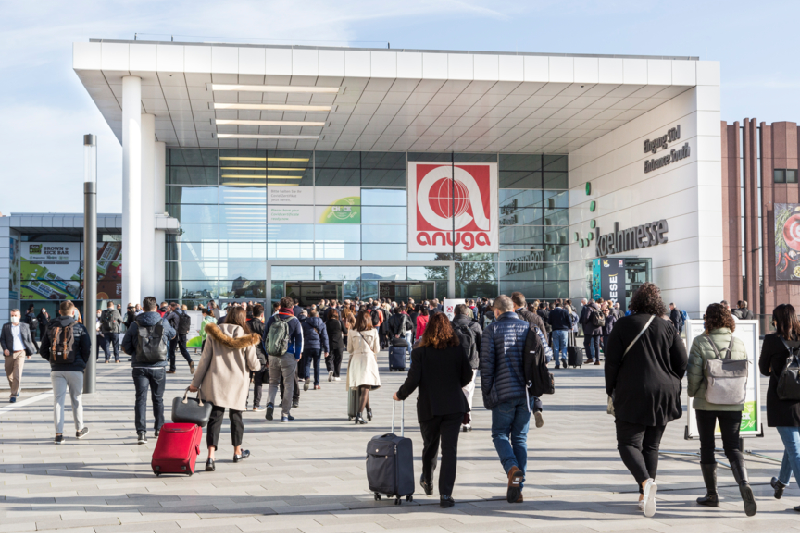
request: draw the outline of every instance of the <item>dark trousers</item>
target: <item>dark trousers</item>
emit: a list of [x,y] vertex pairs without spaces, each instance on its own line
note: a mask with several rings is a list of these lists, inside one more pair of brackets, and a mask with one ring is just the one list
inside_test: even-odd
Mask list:
[[174,338],[170,340],[169,347],[169,369],[172,371],[176,370],[176,353],[175,355],[176,348],[179,348],[182,355],[188,362],[193,362],[186,346],[187,340],[187,334],[177,334]]
[[659,444],[666,426],[648,426],[616,420],[616,428],[619,454],[623,462],[636,480],[639,492],[643,493],[642,483],[648,479],[655,479],[657,472]]
[[583,343],[586,354],[588,359],[595,359],[599,360],[600,348],[600,335],[591,335],[585,334]]
[[132,369],[132,376],[135,388],[135,427],[137,433],[146,432],[146,424],[147,392],[149,387],[153,406],[153,412],[155,419],[155,430],[159,430],[164,423],[164,414],[163,395],[165,391],[166,381],[166,371],[164,367],[136,367]]
[[102,333],[105,340],[105,345],[103,346],[105,354],[105,359],[107,362],[110,358],[109,349],[109,343],[113,348],[113,353],[115,361],[119,361],[119,338],[117,333]]
[[259,407],[261,402],[262,392],[264,382],[269,380],[268,367],[266,364],[262,364],[262,369],[258,371],[253,372],[254,388],[254,396],[253,407]]
[[303,352],[304,372],[304,376],[306,379],[310,378],[311,367],[313,362],[314,376],[314,385],[319,385],[320,365],[320,349],[308,348]]
[[[225,410],[223,407],[213,406],[207,427],[207,438],[206,440],[207,446],[213,446],[218,450],[219,437]],[[231,428],[231,440],[232,446],[242,446],[244,427],[242,417],[242,411],[233,409],[229,409],[229,416]]]
[[724,451],[726,456],[732,464],[744,465],[744,459],[741,451],[739,438],[742,415],[742,411],[719,411],[695,410],[695,413],[700,441],[701,457],[701,464],[715,464],[715,429],[718,420]]
[[[299,400],[300,396],[300,377],[298,372],[294,372],[293,377],[294,381],[293,400]],[[280,394],[282,399],[283,399],[285,387],[284,386],[283,376],[281,374],[280,390]]]
[[432,468],[438,454],[439,446],[441,441],[442,458],[439,479],[439,495],[452,495],[456,477],[457,453],[457,445],[461,423],[465,413],[457,413],[442,416],[437,416],[425,421],[420,421],[420,430],[423,438],[422,469],[424,478],[428,481],[432,481]]
[[340,377],[340,371],[343,358],[343,353],[342,349],[338,348],[332,348],[329,357],[325,358],[325,362],[328,372],[333,372],[333,377]]

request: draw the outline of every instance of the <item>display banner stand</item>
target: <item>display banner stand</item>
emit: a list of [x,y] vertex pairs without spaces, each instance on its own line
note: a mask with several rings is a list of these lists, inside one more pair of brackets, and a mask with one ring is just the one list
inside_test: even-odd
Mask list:
[[[759,325],[757,320],[741,320],[736,322],[736,326],[733,336],[741,339],[744,343],[750,365],[749,366],[744,409],[740,432],[740,448],[745,454],[773,461],[780,462],[780,460],[759,454],[750,450],[745,450],[744,439],[758,437],[763,437],[762,404],[760,390],[759,370],[757,365],[760,348],[759,343]],[[689,320],[683,325],[686,338],[687,353],[689,353],[695,337],[703,335],[705,331],[704,320]],[[687,396],[686,423],[684,434],[684,440],[691,440],[699,437],[691,399]],[[659,454],[693,457],[700,457],[699,452],[660,451]],[[728,464],[720,462],[724,467],[731,468]],[[724,451],[720,448],[716,448],[718,454]]]

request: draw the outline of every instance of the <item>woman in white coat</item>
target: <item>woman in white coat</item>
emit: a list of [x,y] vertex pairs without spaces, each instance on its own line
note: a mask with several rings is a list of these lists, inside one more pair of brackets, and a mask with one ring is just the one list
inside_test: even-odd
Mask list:
[[359,389],[359,405],[355,424],[367,424],[362,415],[365,408],[368,420],[372,420],[372,412],[369,406],[369,391],[380,388],[381,383],[377,361],[377,355],[380,350],[380,343],[378,331],[373,327],[370,313],[367,308],[359,311],[356,317],[355,325],[349,332],[347,343],[347,350],[350,354],[347,371],[346,381],[348,390]]

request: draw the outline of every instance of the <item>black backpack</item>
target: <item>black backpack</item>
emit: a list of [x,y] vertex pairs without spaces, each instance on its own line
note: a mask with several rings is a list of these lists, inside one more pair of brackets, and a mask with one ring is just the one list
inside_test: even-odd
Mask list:
[[543,345],[537,328],[533,325],[528,332],[525,342],[525,346],[523,356],[523,368],[524,378],[531,396],[539,397],[546,394],[555,394],[554,376],[547,369]]
[[141,363],[154,363],[167,360],[168,347],[163,337],[163,322],[159,321],[155,326],[143,326],[137,323],[138,327],[138,333],[136,349],[137,361]]
[[383,315],[382,310],[378,309],[374,309],[370,311],[370,315],[373,327],[379,327],[383,322]]
[[179,334],[188,334],[191,328],[191,318],[186,312],[181,312],[178,325],[177,332]]
[[785,340],[781,339],[790,354],[787,358],[786,365],[779,377],[777,388],[777,395],[782,400],[795,401],[800,399],[800,362],[798,359],[798,354],[800,350],[790,347]]
[[471,359],[477,351],[474,332],[466,325],[459,325],[454,327],[454,331],[459,340],[461,346],[465,347],[468,358]]
[[591,313],[591,322],[594,327],[604,327],[606,323],[605,315],[602,310],[592,308]]
[[113,310],[109,310],[107,309],[102,312],[100,320],[101,330],[103,332],[108,333],[112,331],[112,325]]

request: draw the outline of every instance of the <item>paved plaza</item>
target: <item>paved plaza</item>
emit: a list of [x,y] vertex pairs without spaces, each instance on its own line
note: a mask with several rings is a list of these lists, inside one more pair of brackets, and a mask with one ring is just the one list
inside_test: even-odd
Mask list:
[[[7,390],[0,389],[0,532],[64,530],[73,533],[162,532],[179,531],[223,533],[245,531],[296,532],[527,532],[674,531],[678,532],[775,531],[800,530],[800,516],[790,508],[800,503],[800,492],[794,483],[781,500],[773,500],[768,480],[777,473],[778,463],[749,456],[747,462],[758,503],[758,516],[747,519],[729,469],[720,469],[720,490],[724,499],[719,509],[700,508],[693,502],[704,490],[697,457],[661,456],[657,516],[646,520],[636,506],[636,484],[622,464],[616,450],[613,419],[606,415],[602,366],[556,372],[557,394],[545,399],[545,427],[531,430],[528,441],[530,458],[523,505],[509,505],[504,501],[505,479],[490,438],[490,413],[482,408],[478,389],[473,432],[461,435],[454,509],[440,509],[436,492],[431,498],[417,492],[412,503],[376,502],[368,490],[365,471],[365,447],[371,436],[391,430],[392,397],[406,373],[389,372],[385,350],[380,357],[383,386],[371,396],[375,418],[369,425],[357,426],[347,421],[345,384],[322,382],[322,390],[303,392],[295,423],[266,422],[263,412],[245,414],[245,446],[253,455],[242,463],[233,464],[227,421],[223,428],[216,472],[204,472],[205,448],[198,460],[195,476],[154,476],[149,465],[155,441],[151,430],[147,446],[137,446],[133,422],[133,389],[128,362],[97,365],[98,394],[84,397],[85,423],[92,432],[81,441],[75,439],[68,407],[64,446],[53,445],[52,399],[49,392],[49,366],[38,355],[26,363],[21,404],[7,404]],[[695,452],[699,442],[683,440],[685,419],[669,425],[661,450]],[[779,459],[783,448],[774,429],[765,428],[766,438],[746,440],[746,447]],[[410,398],[406,410],[406,435],[413,439],[418,477],[422,444],[416,420],[415,399]],[[189,384],[190,376],[186,363],[179,360],[178,373],[168,376],[166,405]]]

